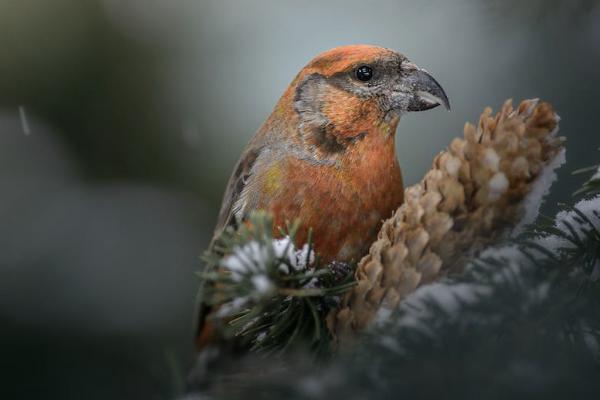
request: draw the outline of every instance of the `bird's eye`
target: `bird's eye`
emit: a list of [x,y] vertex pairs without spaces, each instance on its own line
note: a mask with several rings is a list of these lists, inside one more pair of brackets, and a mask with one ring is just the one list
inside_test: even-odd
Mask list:
[[373,70],[370,66],[364,65],[359,67],[356,70],[356,78],[362,82],[366,82],[371,80],[373,76]]

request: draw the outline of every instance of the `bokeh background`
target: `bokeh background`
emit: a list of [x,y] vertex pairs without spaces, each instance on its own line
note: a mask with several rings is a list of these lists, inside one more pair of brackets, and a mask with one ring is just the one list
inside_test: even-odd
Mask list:
[[431,72],[444,87],[452,102],[452,113],[439,109],[403,117],[397,136],[398,155],[408,184],[416,182],[426,170],[435,154],[461,133],[464,121],[476,119],[484,106],[499,107],[506,98],[540,97],[553,103],[562,117],[561,130],[568,139],[568,161],[542,211],[552,214],[558,201],[568,201],[583,179],[571,176],[571,171],[597,162],[600,143],[600,4],[590,0],[434,0],[334,1],[229,0],[0,0],[0,319],[1,398],[114,399],[165,399],[180,391],[192,359],[192,318],[199,258],[210,237],[226,181],[235,160],[298,70],[318,52],[347,43],[371,43],[397,49]]

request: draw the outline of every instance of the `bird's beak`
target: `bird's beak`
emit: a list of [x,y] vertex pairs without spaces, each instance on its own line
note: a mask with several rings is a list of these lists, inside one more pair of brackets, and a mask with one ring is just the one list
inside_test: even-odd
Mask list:
[[439,83],[425,70],[411,64],[404,72],[402,82],[404,89],[406,98],[404,99],[405,105],[407,111],[424,111],[442,105],[449,111],[451,108],[447,95]]

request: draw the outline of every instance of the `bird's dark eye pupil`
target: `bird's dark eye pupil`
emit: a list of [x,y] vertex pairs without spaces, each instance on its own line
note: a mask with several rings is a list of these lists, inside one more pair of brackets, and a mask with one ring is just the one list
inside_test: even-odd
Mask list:
[[360,66],[356,71],[356,75],[357,79],[361,81],[366,82],[372,79],[373,75],[373,71],[371,67],[364,65],[365,66]]

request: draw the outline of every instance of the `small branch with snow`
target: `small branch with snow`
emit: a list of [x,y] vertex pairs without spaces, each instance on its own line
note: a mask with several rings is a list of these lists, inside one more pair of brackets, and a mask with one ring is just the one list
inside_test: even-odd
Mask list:
[[339,295],[353,286],[352,268],[348,267],[342,275],[339,264],[320,266],[310,242],[299,248],[295,247],[294,239],[295,229],[289,227],[287,235],[281,238],[273,238],[270,230],[271,218],[263,213],[250,216],[250,223],[236,231],[227,231],[216,246],[225,256],[212,252],[206,256],[210,266],[202,276],[206,283],[202,301],[213,307],[214,311],[208,316],[215,324],[226,338],[240,341],[254,350],[281,350],[298,341],[307,341],[318,346],[329,340],[325,324],[325,313],[339,302]]

